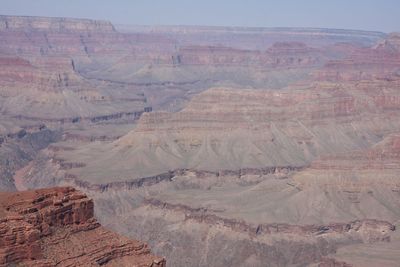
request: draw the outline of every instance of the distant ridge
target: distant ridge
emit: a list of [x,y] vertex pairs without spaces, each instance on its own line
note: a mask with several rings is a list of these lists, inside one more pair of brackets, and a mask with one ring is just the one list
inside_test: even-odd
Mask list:
[[383,32],[377,31],[373,31],[350,29],[319,28],[297,27],[254,27],[232,26],[215,26],[193,25],[139,25],[119,24],[115,24],[116,29],[122,31],[151,32],[178,31],[186,30],[187,31],[196,31],[196,32],[200,30],[210,32],[217,32],[221,31],[226,32],[254,32],[259,33],[282,32],[291,32],[289,33],[297,32],[306,34],[309,33],[322,33],[334,35],[346,35],[350,34],[355,35],[363,35],[380,37],[380,38],[384,37],[388,34]]
[[72,18],[50,17],[28,16],[18,16],[0,15],[0,30],[8,29],[15,30],[25,29],[38,30],[60,30],[71,31],[69,30],[78,31],[116,31],[113,25],[110,21]]

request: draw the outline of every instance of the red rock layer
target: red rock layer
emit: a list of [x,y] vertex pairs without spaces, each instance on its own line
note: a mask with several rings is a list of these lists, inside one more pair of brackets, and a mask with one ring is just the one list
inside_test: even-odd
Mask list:
[[122,34],[116,31],[110,22],[80,19],[63,18],[30,17],[4,16],[0,16],[0,53],[12,55],[14,54],[23,55],[29,57],[38,57],[56,55],[60,57],[64,56],[67,57],[80,58],[86,61],[90,60],[87,56],[98,55],[102,57],[107,56],[111,58],[123,55],[130,54],[138,49],[142,51],[147,51],[150,49],[157,49],[164,50],[165,48],[172,49],[173,47],[172,42],[166,38],[161,38],[157,35],[129,34]]
[[345,59],[332,61],[326,64],[323,69],[316,72],[315,77],[318,80],[338,82],[349,81],[359,81],[366,80],[370,81],[375,79],[380,80],[395,81],[399,79],[400,57],[400,36],[393,34],[386,39],[379,43],[374,48],[369,48],[355,49],[351,55]]
[[8,266],[12,264],[23,264],[27,266],[95,266],[101,265],[108,266],[165,266],[165,260],[150,254],[150,250],[145,243],[134,240],[130,240],[104,229],[93,216],[94,210],[93,201],[83,194],[70,187],[65,187],[13,193],[0,193],[0,266]]

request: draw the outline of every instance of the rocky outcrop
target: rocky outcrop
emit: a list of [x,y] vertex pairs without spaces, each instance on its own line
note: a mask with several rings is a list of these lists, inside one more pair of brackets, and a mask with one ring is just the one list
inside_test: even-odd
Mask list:
[[14,118],[22,120],[36,121],[48,123],[71,124],[84,122],[89,123],[96,123],[110,121],[114,121],[123,120],[126,122],[132,122],[138,120],[145,111],[134,111],[132,112],[123,112],[112,114],[92,116],[93,117],[73,117],[57,118],[35,117],[19,115],[14,116]]
[[[189,173],[200,179],[207,177],[237,177],[239,180],[242,176],[251,175],[284,174],[287,174],[303,169],[299,167],[285,166],[287,167],[275,167],[255,169],[225,170],[217,171],[218,172],[195,170],[179,169],[156,175],[147,177],[142,177],[134,179],[126,178],[125,180],[119,179],[120,181],[101,183],[92,183],[84,179],[80,178],[76,175],[71,173],[65,172],[64,176],[64,180],[86,190],[97,192],[104,192],[114,190],[116,191],[121,190],[130,190],[143,187],[150,186],[163,182],[171,182],[174,177],[188,174]],[[68,170],[87,167],[83,162],[65,162],[65,160],[53,158],[51,161],[59,165],[60,170]],[[109,182],[116,179],[110,178]]]
[[22,264],[26,266],[95,266],[99,265],[110,266],[138,266],[165,267],[165,260],[151,255],[150,250],[146,244],[119,236],[101,227],[93,216],[94,209],[92,200],[81,193],[72,188],[54,188],[14,193],[0,193],[1,202],[0,207],[0,266],[8,266],[12,264]]

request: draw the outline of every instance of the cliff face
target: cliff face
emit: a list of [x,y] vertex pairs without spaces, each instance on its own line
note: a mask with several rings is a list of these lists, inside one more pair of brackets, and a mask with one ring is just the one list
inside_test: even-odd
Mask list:
[[[1,94],[0,99],[1,104],[0,113],[14,118],[18,120],[26,120],[44,123],[54,122],[69,123],[95,120],[99,117],[115,116],[120,117],[127,115],[132,120],[136,119],[134,113],[144,112],[146,97],[137,90],[126,91],[124,86],[118,86],[116,90],[111,90],[111,84],[98,83],[89,81],[83,78],[76,69],[75,61],[66,56],[39,56],[31,57],[4,55],[0,52],[0,90]],[[128,100],[120,99],[123,94]]]
[[40,30],[47,31],[51,30],[62,31],[97,31],[108,32],[115,31],[114,27],[110,22],[104,21],[87,20],[83,19],[61,18],[37,17],[26,17],[6,16],[2,15],[4,16],[0,16],[0,30],[15,30],[19,29],[30,30]]
[[396,34],[392,34],[387,38],[379,42],[373,48],[360,48],[355,50],[347,57],[341,60],[332,61],[327,64],[320,70],[315,73],[316,80],[320,80],[338,82],[372,81],[377,79],[380,80],[394,81],[399,80],[400,60],[400,37]]
[[[97,63],[103,63],[133,52],[134,48],[141,48],[145,50],[150,48],[154,51],[162,45],[156,41],[160,41],[168,47],[168,39],[158,37],[153,35],[133,34],[122,34],[116,31],[111,23],[107,21],[90,20],[86,19],[58,18],[36,17],[6,16],[0,16],[0,36],[8,41],[0,43],[0,52],[11,55],[16,54],[20,56],[23,55],[27,57],[54,56],[54,55],[71,57],[83,63],[88,63],[92,60],[87,56],[96,57]],[[148,45],[152,43],[149,47],[144,47],[143,43]]]
[[6,16],[0,16],[0,66],[0,114],[13,117],[18,125],[28,121],[33,121],[37,123],[65,123],[96,122],[105,120],[126,118],[132,122],[144,111],[146,97],[141,90],[123,83],[117,84],[110,82],[99,81],[95,79],[89,80],[83,77],[82,73],[88,70],[96,70],[99,66],[112,65],[114,61],[143,47],[143,43],[156,43],[154,38],[150,37],[144,41],[135,35],[125,35],[118,33],[110,22],[78,19]]
[[94,209],[93,201],[72,188],[53,188],[33,191],[28,191],[16,193],[0,193],[0,266],[8,266],[12,264],[22,264],[26,266],[96,266],[100,265],[109,266],[165,266],[165,260],[151,255],[147,245],[135,240],[130,240],[104,229],[93,217]]
[[323,52],[317,49],[309,47],[303,43],[287,42],[281,42],[275,43],[265,51],[243,50],[219,46],[190,46],[182,47],[177,54],[173,56],[173,64],[180,65],[228,66],[232,67],[236,66],[245,67],[257,66],[267,68],[289,68],[310,67],[314,67],[319,65],[326,60]]

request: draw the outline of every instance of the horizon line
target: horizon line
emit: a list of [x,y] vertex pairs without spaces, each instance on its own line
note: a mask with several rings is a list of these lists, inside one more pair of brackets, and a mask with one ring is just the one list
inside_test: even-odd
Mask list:
[[27,15],[18,15],[0,14],[0,17],[13,17],[36,18],[63,19],[71,19],[91,21],[106,22],[111,23],[115,27],[121,26],[146,27],[200,27],[219,28],[242,29],[273,29],[277,30],[282,29],[297,29],[320,30],[325,30],[348,31],[363,32],[367,33],[386,34],[397,33],[397,31],[390,31],[390,32],[374,30],[359,29],[351,28],[343,28],[306,26],[251,26],[229,25],[221,25],[199,24],[136,24],[120,23],[116,23],[111,20],[107,19],[102,19],[82,17],[62,16],[64,17],[56,16],[49,16]]

